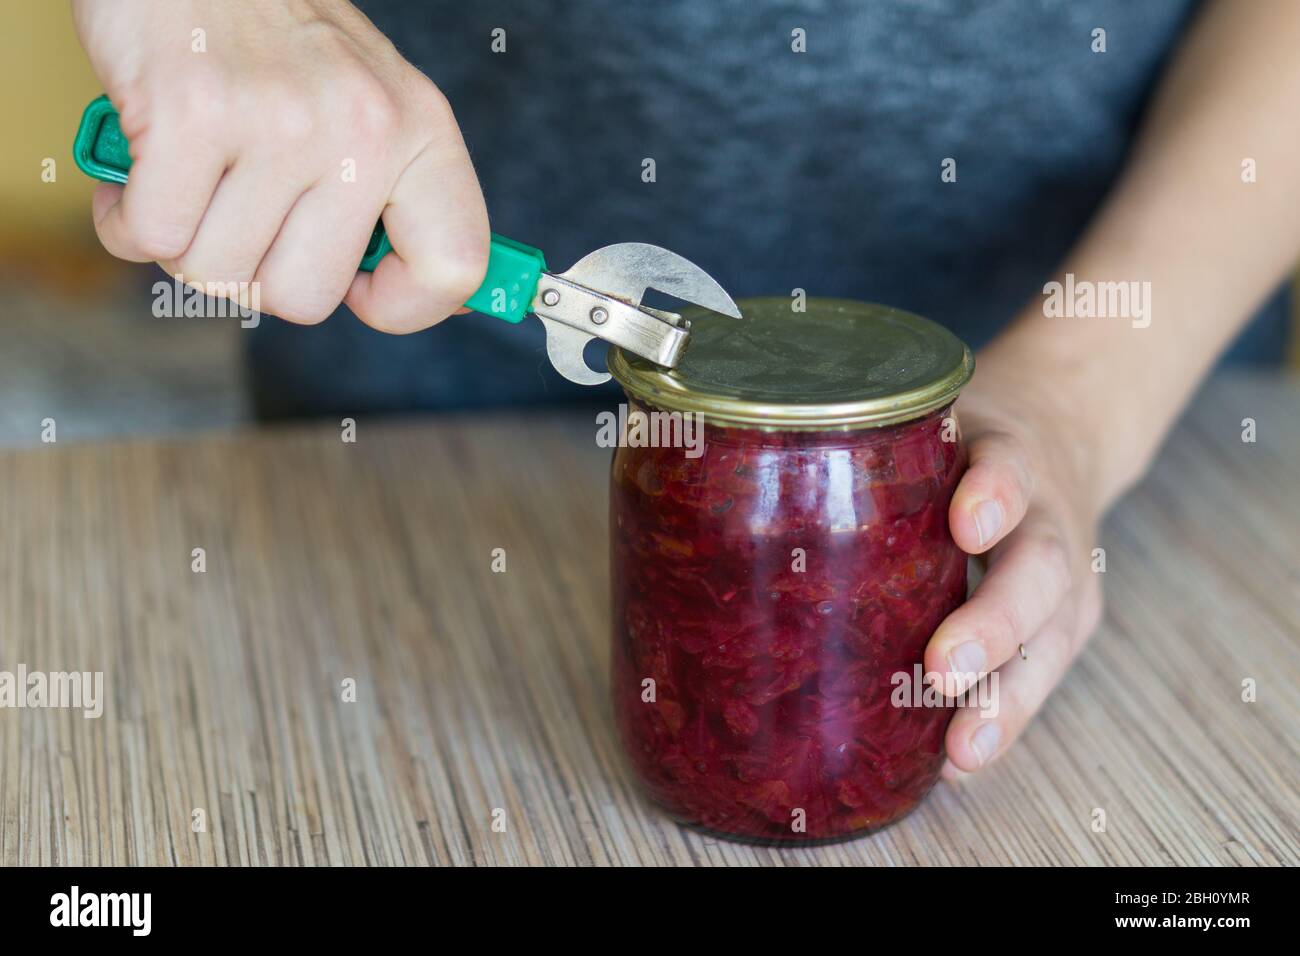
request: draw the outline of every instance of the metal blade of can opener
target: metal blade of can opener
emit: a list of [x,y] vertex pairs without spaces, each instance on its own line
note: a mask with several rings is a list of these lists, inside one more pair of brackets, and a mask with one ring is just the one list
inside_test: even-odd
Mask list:
[[648,288],[735,319],[742,316],[734,301],[709,274],[689,260],[662,247],[643,243],[620,243],[602,247],[586,255],[565,272],[558,275],[543,271],[531,307],[545,326],[548,356],[559,374],[580,385],[599,385],[611,379],[610,373],[593,371],[584,359],[584,348],[597,337],[664,367],[675,368],[690,337],[690,324],[679,314],[640,304]]

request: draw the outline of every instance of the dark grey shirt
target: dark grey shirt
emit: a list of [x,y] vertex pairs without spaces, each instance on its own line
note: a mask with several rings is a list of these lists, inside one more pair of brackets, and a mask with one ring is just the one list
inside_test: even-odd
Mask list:
[[[987,340],[1035,294],[1082,230],[1122,164],[1149,94],[1195,7],[1191,0],[983,0],[828,0],[803,4],[758,0],[658,0],[654,2],[364,0],[359,5],[445,92],[456,110],[485,192],[494,231],[543,248],[552,267],[561,270],[595,247],[618,241],[646,241],[672,248],[707,269],[734,296],[809,293],[889,303],[943,321],[975,346]],[[266,414],[446,407],[593,397],[557,377],[547,362],[539,323],[531,317],[517,327],[480,315],[459,316],[416,336],[385,337],[343,312],[317,328],[298,328],[268,318],[253,337],[252,356],[259,406]],[[1239,348],[1251,356],[1278,354],[1284,327],[1279,303]],[[505,29],[506,53],[491,52],[493,29]],[[942,182],[941,163],[956,160],[957,182]],[[805,31],[807,53],[791,51],[794,29]],[[1095,28],[1106,30],[1106,53],[1092,52]],[[646,158],[655,160],[655,182],[641,178]]]

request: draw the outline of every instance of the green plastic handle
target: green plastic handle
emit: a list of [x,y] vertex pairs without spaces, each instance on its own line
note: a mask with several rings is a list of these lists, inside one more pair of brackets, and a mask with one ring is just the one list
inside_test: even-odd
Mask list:
[[[491,239],[488,269],[483,284],[465,304],[470,309],[517,324],[530,309],[539,279],[546,266],[544,255],[539,249],[493,234]],[[118,113],[106,96],[100,96],[90,103],[84,112],[73,146],[73,156],[78,167],[89,176],[107,182],[126,183],[132,161],[127,138],[122,133]],[[376,224],[359,267],[360,271],[371,272],[392,249],[381,219]]]

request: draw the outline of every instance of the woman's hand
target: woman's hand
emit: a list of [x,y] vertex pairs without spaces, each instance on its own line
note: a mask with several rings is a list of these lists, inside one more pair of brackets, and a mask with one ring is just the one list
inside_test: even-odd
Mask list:
[[[213,3],[200,0],[74,0],[76,31],[121,119],[134,158],[127,186],[97,186],[93,209],[98,238],[110,253],[131,261],[154,261],[192,285],[257,283],[261,309],[297,323],[319,323],[344,301],[363,321],[386,332],[411,332],[451,315],[478,287],[487,268],[489,233],[484,201],[459,129],[445,97],[357,9],[343,0],[313,0],[291,4],[241,0]],[[356,272],[380,213],[394,249],[371,274]]]
[[1090,568],[1096,525],[1108,506],[1140,478],[1199,381],[1254,309],[1293,270],[1300,243],[1300,178],[1288,175],[1247,180],[1241,173],[1244,156],[1261,170],[1300,168],[1300,125],[1275,121],[1300,98],[1300,63],[1290,54],[1300,23],[1300,5],[1282,0],[1243,4],[1217,0],[1203,5],[1151,103],[1125,171],[1053,279],[1146,284],[1148,313],[1141,325],[1124,316],[1048,317],[1036,301],[979,356],[979,370],[958,404],[972,462],[950,505],[950,526],[957,543],[970,554],[988,553],[989,570],[970,600],[949,616],[932,637],[924,659],[927,672],[998,671],[998,714],[984,719],[976,708],[959,710],[947,732],[948,776],[977,769],[1006,751],[1062,676],[1100,618],[1100,578]]
[[926,672],[944,675],[943,689],[950,697],[972,685],[975,676],[996,672],[996,716],[981,716],[982,707],[960,707],[947,732],[944,776],[950,779],[980,769],[1005,751],[1027,725],[1095,628],[1101,612],[1101,587],[1091,565],[1101,507],[1090,487],[1090,454],[1049,386],[988,373],[973,380],[959,402],[959,420],[971,461],[950,503],[949,522],[955,540],[966,553],[987,555],[989,568],[968,602],[949,615],[930,640],[924,662]]

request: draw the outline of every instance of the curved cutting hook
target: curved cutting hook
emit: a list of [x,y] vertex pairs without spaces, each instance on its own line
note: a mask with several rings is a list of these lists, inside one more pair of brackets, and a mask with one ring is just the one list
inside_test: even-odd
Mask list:
[[652,244],[629,242],[605,246],[584,256],[562,275],[567,279],[639,305],[647,287],[732,318],[741,318],[741,313],[731,298],[711,276],[694,263],[671,251]]
[[609,373],[598,373],[588,366],[584,357],[585,346],[596,337],[539,315],[546,331],[547,354],[556,370],[567,379],[581,385],[600,385],[613,378]]

